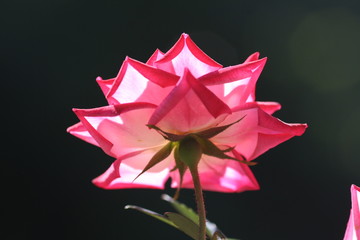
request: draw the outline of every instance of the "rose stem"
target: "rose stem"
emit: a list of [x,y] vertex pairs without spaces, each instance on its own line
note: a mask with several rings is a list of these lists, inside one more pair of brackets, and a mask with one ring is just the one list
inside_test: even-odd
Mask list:
[[192,177],[193,180],[195,193],[197,205],[197,210],[199,218],[199,240],[206,240],[206,215],[205,206],[202,188],[201,185],[198,171],[197,166],[193,167],[189,167]]

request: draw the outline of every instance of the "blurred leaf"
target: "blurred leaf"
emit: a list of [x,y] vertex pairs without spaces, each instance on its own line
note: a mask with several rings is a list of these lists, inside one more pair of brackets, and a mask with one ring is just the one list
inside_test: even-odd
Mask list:
[[189,236],[196,240],[200,239],[199,238],[199,226],[194,222],[188,218],[184,216],[177,213],[168,212],[164,214],[166,217],[176,225],[177,225],[178,229],[182,231]]
[[[164,194],[160,197],[164,200],[170,203],[172,206],[178,213],[167,212],[163,215],[157,213],[147,209],[133,205],[129,205],[125,206],[125,209],[133,209],[143,213],[159,220],[183,232],[190,237],[195,240],[199,240],[199,235],[198,216],[196,212],[182,203],[177,201],[168,195]],[[233,238],[228,238],[219,230],[215,224],[207,220],[206,224],[207,230],[207,236],[212,240],[240,240]]]
[[[198,224],[198,215],[193,209],[178,201],[177,201],[169,196],[169,195],[164,194],[160,197],[164,200],[170,203],[174,209],[191,220],[197,224]],[[207,220],[206,225],[207,231],[207,235],[210,237],[212,237],[215,232],[218,231],[216,224],[213,223]]]
[[147,209],[140,207],[132,205],[127,205],[126,204],[125,209],[132,209],[136,210],[145,214],[153,217],[170,225],[176,228],[178,227],[171,221],[166,217],[162,215]]
[[168,202],[180,213],[190,219],[197,224],[198,224],[198,216],[196,212],[192,209],[186,206],[186,205],[175,200],[168,195],[166,194],[162,194],[161,197],[162,199]]
[[126,208],[124,209],[133,209],[138,211],[155,218],[174,227],[179,230],[183,232],[195,240],[199,240],[199,229],[198,225],[191,220],[184,216],[177,213],[174,213],[168,212],[163,215],[157,213],[147,209],[140,207],[132,205],[128,205],[124,207]]

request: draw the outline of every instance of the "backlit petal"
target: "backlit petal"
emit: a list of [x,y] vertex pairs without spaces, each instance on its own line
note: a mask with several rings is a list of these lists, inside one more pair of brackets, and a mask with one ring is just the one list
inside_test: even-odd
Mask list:
[[[253,174],[248,166],[244,164],[237,162],[233,160],[221,159],[204,155],[203,155],[198,168],[202,187],[204,190],[224,192],[240,192],[250,190],[258,190],[259,186]],[[185,188],[193,188],[193,184],[190,172],[188,170],[184,175],[182,187]],[[171,173],[172,181],[172,187],[175,188],[179,185],[179,176],[177,172]]]
[[168,87],[176,84],[179,78],[178,76],[166,72],[152,67],[129,58],[126,58],[116,78],[115,78],[111,87],[107,94],[107,98],[110,104],[137,102],[148,102],[157,104],[163,100],[170,90]]
[[[196,78],[213,71],[220,69],[222,66],[216,62],[204,53],[190,38],[187,34],[182,34],[180,38],[170,50],[160,59],[153,63],[156,67],[175,74],[179,76],[183,73],[185,68],[189,69]],[[172,64],[172,68],[168,67],[170,62]]]
[[255,101],[255,89],[256,83],[261,72],[266,62],[266,58],[263,59],[245,63],[221,69],[210,73],[199,78],[199,81],[208,87],[212,91],[230,107],[235,107],[250,101]]
[[76,113],[83,125],[91,136],[104,151],[111,156],[116,157],[135,151],[153,147],[163,144],[164,140],[160,135],[146,127],[147,120],[154,110],[154,105],[146,103],[132,103],[130,104],[126,104],[110,106],[100,108],[83,110],[75,109],[74,112]]
[[166,181],[169,176],[169,172],[173,166],[174,162],[171,156],[156,165],[140,176],[135,180],[135,179],[141,172],[152,157],[160,148],[156,148],[143,151],[130,153],[117,159],[110,167],[107,171],[98,177],[93,180],[93,183],[99,187],[107,189],[137,188],[150,188],[163,189]]
[[350,215],[345,234],[344,239],[345,240],[360,240],[360,188],[352,184],[351,189],[351,208]]
[[244,119],[230,127],[225,131],[214,137],[213,140],[216,143],[227,144],[231,146],[236,146],[236,150],[248,160],[254,159],[266,151],[291,138],[295,136],[299,136],[303,134],[307,126],[306,124],[288,124],[266,113],[255,103],[250,103],[245,107],[237,109],[236,112],[233,108],[233,114],[228,117],[225,122],[231,122],[237,118],[239,119],[245,115]]
[[78,123],[68,128],[67,131],[68,132],[73,135],[85,141],[94,145],[99,146],[95,139],[92,137],[88,131],[81,122]]
[[201,130],[214,126],[223,120],[225,116],[231,113],[230,109],[202,85],[195,80],[191,73],[185,70],[183,75],[178,84],[159,106],[151,117],[149,123],[152,125],[156,125],[165,131],[180,134],[191,132],[195,132]]

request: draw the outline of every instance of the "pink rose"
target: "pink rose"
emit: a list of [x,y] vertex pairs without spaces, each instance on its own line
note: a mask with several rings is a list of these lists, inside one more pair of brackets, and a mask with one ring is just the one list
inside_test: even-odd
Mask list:
[[344,238],[344,240],[360,240],[360,188],[352,184],[351,189],[351,198],[352,206],[349,219],[346,230]]
[[[271,148],[293,137],[303,135],[307,124],[287,124],[270,115],[280,109],[280,104],[273,102],[255,102],[255,88],[256,82],[266,62],[266,58],[260,59],[258,53],[251,55],[244,63],[224,68],[199,49],[187,34],[182,34],[180,38],[170,50],[164,54],[157,49],[145,64],[127,57],[116,77],[105,81],[98,76],[97,80],[110,106],[91,109],[73,109],[81,122],[69,128],[68,132],[79,138],[102,148],[104,152],[116,159],[107,171],[92,181],[95,185],[107,189],[132,188],[162,188],[170,176],[174,188],[179,185],[180,176],[178,171],[172,171],[176,165],[173,154],[171,154],[172,146],[161,131],[178,136],[185,136],[218,129],[223,125],[222,131],[215,134],[202,134],[207,137],[206,142],[215,146],[232,159],[224,159],[205,151],[199,163],[199,171],[202,187],[206,190],[225,192],[236,192],[259,189],[258,184],[249,167],[235,160],[251,161]],[[159,150],[169,152],[164,159],[136,178]],[[182,188],[193,188],[191,175],[187,170],[183,178]]]

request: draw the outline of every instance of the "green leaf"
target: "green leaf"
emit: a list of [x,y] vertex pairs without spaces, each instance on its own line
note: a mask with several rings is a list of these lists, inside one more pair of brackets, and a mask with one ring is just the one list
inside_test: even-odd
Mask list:
[[196,135],[200,136],[200,137],[208,139],[211,138],[224,131],[231,126],[241,121],[246,115],[240,119],[230,124],[222,126],[212,128],[204,130],[204,131],[197,132]]
[[178,227],[178,229],[182,231],[189,236],[194,239],[197,240],[199,239],[199,226],[191,220],[188,218],[182,215],[178,214],[179,213],[166,212],[164,215],[172,222]]
[[170,155],[174,145],[172,144],[174,143],[170,142],[167,144],[162,148],[153,156],[145,167],[142,171],[133,181],[135,181],[138,177],[151,168],[165,159]]
[[183,232],[195,240],[199,240],[199,229],[198,225],[191,220],[184,216],[177,213],[166,212],[164,215],[159,214],[150,210],[140,207],[132,205],[128,205],[124,207],[126,208],[124,209],[132,209],[136,210],[161,221]]
[[198,216],[196,212],[192,209],[188,207],[184,204],[179,202],[172,198],[169,195],[165,194],[164,194],[160,196],[162,199],[170,203],[173,208],[180,213],[193,221],[193,222],[198,223]]
[[179,228],[173,222],[166,217],[162,215],[147,209],[140,207],[132,205],[127,205],[126,204],[125,209],[133,209],[138,211],[155,218],[176,228]]
[[[193,209],[178,201],[166,194],[164,194],[160,197],[164,200],[170,203],[174,209],[184,216],[188,218],[197,224],[198,224],[198,219],[199,219],[198,215]],[[206,224],[207,230],[207,234],[209,237],[213,236],[214,232],[218,230],[216,224],[213,223],[207,220]]]

